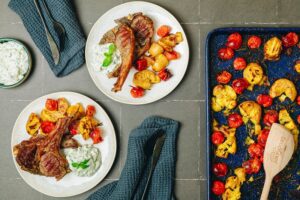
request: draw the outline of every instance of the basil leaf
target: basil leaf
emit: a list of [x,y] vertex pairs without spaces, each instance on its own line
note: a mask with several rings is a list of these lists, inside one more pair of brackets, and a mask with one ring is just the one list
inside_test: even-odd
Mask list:
[[115,44],[111,44],[109,47],[109,49],[108,53],[111,55],[115,52],[116,48]]
[[81,164],[87,164],[89,161],[89,159],[87,159],[83,161],[82,160]]
[[88,165],[81,165],[81,168],[84,169],[88,168],[90,166]]
[[79,167],[79,164],[77,163],[72,163],[72,167],[77,168]]
[[113,55],[106,52],[104,54],[105,57],[111,57]]
[[102,65],[104,67],[108,67],[112,62],[112,57],[106,57],[103,62]]

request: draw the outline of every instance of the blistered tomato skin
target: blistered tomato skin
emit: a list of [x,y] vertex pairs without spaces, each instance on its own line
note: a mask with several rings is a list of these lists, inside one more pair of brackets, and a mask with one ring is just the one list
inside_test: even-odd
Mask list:
[[143,95],[144,97],[145,91],[143,88],[137,87],[132,87],[131,91],[130,92],[132,96],[132,97],[137,98],[141,98]]
[[244,171],[248,174],[255,174],[259,172],[261,168],[262,163],[259,159],[255,158],[253,159],[251,159],[247,161],[243,162],[242,167],[246,170]]
[[213,171],[216,176],[221,177],[226,175],[228,171],[228,168],[226,164],[224,163],[215,163],[213,166]]
[[244,78],[237,78],[239,79],[235,79],[232,83],[232,87],[237,94],[242,94],[246,88],[247,89],[249,86],[249,85],[248,81]]
[[257,100],[258,104],[262,105],[264,107],[268,107],[272,105],[273,101],[272,97],[269,95],[265,94],[261,94],[257,96]]
[[211,137],[212,143],[216,145],[222,144],[224,142],[225,138],[223,133],[219,131],[215,131],[215,133],[214,131]]
[[223,182],[219,181],[214,181],[212,185],[212,192],[216,195],[218,196],[223,194],[225,191],[225,184]]
[[300,96],[298,96],[296,100],[298,105],[300,105]]
[[273,110],[270,110],[266,112],[263,119],[263,123],[267,126],[271,126],[274,123],[278,122],[279,116],[277,111]]
[[226,46],[234,50],[236,50],[240,48],[242,44],[242,38],[241,34],[240,34],[236,32],[237,33],[233,33],[229,35],[227,39]]
[[223,71],[219,73],[218,73],[216,78],[218,82],[222,84],[226,84],[230,82],[232,75],[228,72],[224,70],[225,71]]
[[238,57],[234,59],[233,66],[235,70],[242,70],[246,68],[247,64],[245,59],[241,57]]
[[288,34],[282,37],[282,42],[283,46],[288,48],[289,47],[295,46],[299,41],[299,38],[297,34],[293,32],[289,32]]
[[234,51],[230,48],[228,47],[223,48],[219,49],[218,53],[218,57],[222,60],[224,60],[224,61],[232,59],[234,55]]
[[247,43],[249,48],[252,49],[256,49],[260,47],[262,42],[260,37],[256,36],[252,36],[249,38]]
[[261,144],[255,143],[253,144],[251,144],[248,149],[248,152],[251,158],[259,158],[263,156],[264,149],[263,146],[259,145]]
[[228,119],[228,123],[229,127],[233,128],[237,128],[241,126],[243,123],[241,115],[237,114],[238,113],[234,113],[229,115],[227,121]]
[[264,147],[266,144],[267,140],[270,130],[266,129],[263,129],[260,134],[259,134],[257,139],[258,143],[259,144]]

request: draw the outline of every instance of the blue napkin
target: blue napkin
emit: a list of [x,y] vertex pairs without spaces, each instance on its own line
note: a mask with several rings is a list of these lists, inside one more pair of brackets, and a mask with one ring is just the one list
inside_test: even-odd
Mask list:
[[9,7],[17,13],[21,18],[25,26],[31,37],[44,56],[55,75],[59,77],[64,76],[79,68],[84,62],[84,57],[85,37],[79,24],[75,12],[73,5],[72,0],[45,0],[48,7],[54,19],[61,23],[64,27],[66,31],[66,37],[62,46],[56,33],[47,15],[44,7],[42,3],[43,2],[39,2],[45,20],[48,28],[58,47],[60,47],[60,62],[55,66],[42,22],[36,8],[33,0],[11,0],[9,3]]
[[140,126],[132,131],[129,137],[127,159],[125,165],[118,181],[113,182],[103,187],[90,196],[87,200],[140,200],[144,191],[150,168],[151,158],[151,154],[145,152],[152,152],[155,139],[162,134],[167,135],[157,164],[154,171],[148,190],[147,199],[152,200],[165,200],[172,199],[173,195],[176,155],[176,140],[179,127],[179,123],[173,120],[159,117],[150,117],[145,119]]

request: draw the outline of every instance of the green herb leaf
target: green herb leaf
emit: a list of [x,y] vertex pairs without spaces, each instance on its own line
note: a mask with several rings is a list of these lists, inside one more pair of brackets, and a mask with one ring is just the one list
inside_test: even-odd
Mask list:
[[104,67],[108,67],[112,62],[112,57],[106,57],[103,62],[102,65]]
[[106,57],[111,57],[113,55],[108,53],[109,52],[105,52],[104,55]]
[[73,164],[72,162],[72,167],[77,168],[79,167],[79,164],[75,162]]
[[83,169],[85,169],[89,167],[89,165],[81,165],[80,167]]
[[83,161],[82,160],[81,164],[87,164],[88,163],[90,159],[87,159]]
[[111,55],[115,52],[116,48],[115,44],[111,44],[109,47],[109,49],[108,53]]

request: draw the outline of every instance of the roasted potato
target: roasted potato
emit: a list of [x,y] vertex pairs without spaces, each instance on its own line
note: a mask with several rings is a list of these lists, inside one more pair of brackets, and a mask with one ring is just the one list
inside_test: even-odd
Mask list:
[[287,129],[291,131],[294,137],[295,147],[295,151],[297,148],[298,142],[299,128],[298,130],[297,126],[291,117],[286,109],[282,109],[281,111],[280,109],[279,116],[279,120],[280,124],[284,125]]
[[236,130],[235,128],[230,128],[227,126],[223,125],[220,127],[217,126],[213,127],[214,131],[219,131],[223,133],[226,138],[224,142],[222,144],[218,145],[215,153],[217,157],[223,158],[227,158],[229,154],[235,154],[237,149],[236,138],[235,136]]
[[69,107],[69,102],[64,98],[59,98],[58,101],[58,111],[63,114],[65,114],[67,111]]
[[279,79],[274,82],[271,87],[269,93],[272,98],[279,97],[279,99],[282,103],[284,101],[287,96],[291,101],[294,101],[297,96],[297,91],[295,86],[294,83],[287,79],[283,78],[281,79]]
[[244,69],[243,73],[243,77],[249,82],[250,86],[248,88],[249,90],[253,90],[254,85],[259,85],[263,84],[264,79],[263,70],[261,66],[256,63],[249,63],[245,69]]
[[182,34],[178,32],[175,34],[171,34],[165,37],[161,38],[158,42],[158,43],[165,51],[172,52],[174,47],[179,43],[182,41],[183,41]]
[[47,121],[54,122],[54,123],[58,121],[58,119],[65,117],[64,114],[60,113],[62,112],[56,111],[50,111],[46,109],[43,109],[41,112],[41,117],[42,121]]
[[158,55],[163,53],[164,52],[164,48],[162,46],[155,42],[154,41],[151,45],[151,46],[149,50],[150,55],[153,57],[157,56]]
[[244,124],[247,124],[249,121],[253,123],[254,127],[254,132],[257,136],[260,133],[261,129],[260,122],[261,118],[262,110],[260,105],[253,101],[245,101],[239,105],[239,110],[242,116]]
[[72,117],[73,117],[74,120],[79,119],[85,115],[85,112],[83,107],[80,103],[76,103],[78,104],[72,105],[67,109],[67,116]]
[[264,59],[271,61],[275,61],[279,59],[280,58],[280,54],[282,50],[282,44],[281,40],[276,37],[273,37],[267,41],[264,46]]
[[236,106],[237,102],[236,103],[237,96],[235,92],[231,86],[227,85],[218,85],[214,87],[213,91],[212,104],[212,109],[216,112],[218,112],[224,109],[224,113],[227,113]]
[[167,58],[164,54],[160,54],[155,57],[155,61],[153,65],[152,64],[152,69],[156,72],[158,72],[162,70],[167,67],[167,66],[169,63],[169,62]]
[[176,42],[179,43],[183,41],[183,37],[181,32],[177,32],[175,33],[176,37]]
[[98,122],[95,118],[86,116],[82,118],[81,118],[78,125],[78,132],[82,135],[85,140],[86,140],[90,137],[89,135],[96,127],[100,125],[99,120]]
[[238,167],[240,168],[236,168],[234,171],[235,176],[236,175],[239,180],[239,182],[242,184],[245,180],[246,182],[246,173],[245,168],[241,167]]
[[27,121],[26,125],[26,129],[27,133],[31,135],[35,135],[37,134],[41,124],[40,119],[35,113],[31,113]]
[[237,200],[241,198],[241,190],[240,192],[241,187],[241,183],[237,176],[231,176],[226,179],[225,188],[226,189],[224,193],[222,195],[222,199],[225,200]]
[[153,83],[158,83],[160,82],[160,78],[153,72],[149,70],[144,70],[139,72],[138,72],[134,74],[133,83],[137,86],[147,90],[151,88]]
[[300,62],[299,62],[297,63],[296,63],[294,67],[296,71],[296,72],[300,74]]

